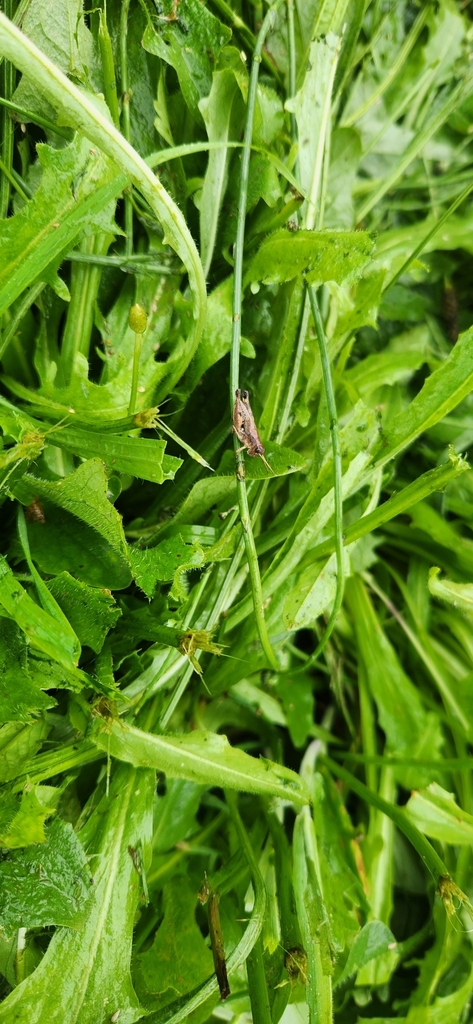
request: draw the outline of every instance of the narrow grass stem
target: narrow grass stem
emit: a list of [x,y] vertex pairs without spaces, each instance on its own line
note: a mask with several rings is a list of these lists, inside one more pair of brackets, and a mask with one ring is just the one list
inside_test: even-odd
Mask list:
[[431,874],[437,886],[442,887],[442,879],[450,879],[448,869],[429,841],[409,819],[402,808],[386,800],[368,787],[343,767],[324,754],[319,754],[319,762],[325,766],[350,789],[370,805],[375,807],[391,818],[417,851],[421,859]]
[[104,2],[104,9],[99,11],[99,22],[98,39],[103,73],[105,98],[111,114],[114,124],[118,129],[120,124],[115,71],[112,45],[107,23],[106,2]]
[[[283,0],[275,0],[265,17],[257,39],[253,57],[248,95],[244,143],[241,165],[237,228],[234,252],[235,256],[232,337],[230,371],[230,404],[232,410],[236,391],[239,386],[239,373],[241,330],[243,262],[246,213],[251,147],[261,53],[267,34],[274,22],[275,15],[282,4]],[[244,476],[244,460],[237,451],[239,442],[235,436],[234,443],[237,464],[236,471],[238,501],[248,562],[256,625],[261,644],[271,667],[278,671],[278,663],[270,642],[264,616],[262,587]]]
[[[121,122],[122,134],[129,143],[131,136],[130,107],[130,100],[128,70],[128,55],[127,51],[128,35],[128,23],[130,0],[122,0],[120,19],[120,51],[121,95],[122,103]],[[124,194],[125,211],[125,247],[126,255],[131,255],[133,251],[133,207],[130,194]]]
[[327,643],[333,630],[343,600],[344,586],[343,543],[343,507],[342,484],[342,464],[337,412],[327,344],[323,325],[317,300],[315,289],[309,286],[308,294],[318,342],[321,361],[325,393],[327,404],[332,447],[334,494],[334,530],[337,571],[337,579],[336,592],[332,610],[326,629],[311,658],[311,662],[317,660]]
[[271,1024],[271,1015],[268,991],[265,972],[263,954],[263,944],[261,934],[256,941],[246,963],[253,1024]]
[[0,340],[0,360],[1,360],[11,341],[21,321],[29,309],[34,304],[46,285],[46,282],[42,281],[34,284],[23,296],[21,301],[17,307],[12,318],[2,333]]
[[465,188],[425,235],[420,242],[394,275],[385,283],[384,291],[393,286],[408,269],[429,242],[435,235],[447,220],[465,200],[473,190],[473,181],[470,180],[468,184]]
[[[1,113],[1,151],[2,155],[0,183],[0,218],[7,218],[10,201],[11,185],[19,190],[12,175],[14,130],[14,124],[5,107]],[[0,68],[0,93],[7,100],[11,100],[15,83],[15,69],[12,63],[5,59]],[[13,0],[4,0],[3,9],[8,18],[13,18]]]
[[16,120],[20,123],[32,122],[50,132],[53,132],[59,136],[69,141],[71,140],[73,134],[71,130],[57,126],[51,121],[34,112],[28,111],[0,95],[0,105],[13,112],[16,116]]
[[128,413],[131,417],[135,414],[136,408],[136,402],[138,389],[139,371],[139,367],[143,341],[143,334],[136,331],[133,358],[132,377]]

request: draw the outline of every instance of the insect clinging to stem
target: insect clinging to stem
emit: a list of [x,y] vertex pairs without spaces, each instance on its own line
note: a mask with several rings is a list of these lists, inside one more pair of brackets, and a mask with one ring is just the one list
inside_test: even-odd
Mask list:
[[249,393],[245,390],[236,389],[235,394],[235,401],[233,413],[233,430],[241,444],[241,448],[237,449],[236,454],[244,450],[252,457],[260,457],[270,473],[274,473],[264,455],[265,449],[261,441],[251,408],[249,401]]

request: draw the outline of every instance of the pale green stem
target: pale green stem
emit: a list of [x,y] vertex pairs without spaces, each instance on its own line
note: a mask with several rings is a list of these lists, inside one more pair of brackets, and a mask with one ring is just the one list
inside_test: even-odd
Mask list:
[[[123,135],[129,143],[131,136],[130,105],[127,46],[128,36],[128,23],[130,0],[122,0],[120,20],[120,50],[121,72],[122,126]],[[125,254],[130,256],[133,251],[133,207],[130,194],[125,194],[124,198],[125,208]]]
[[317,301],[315,289],[309,286],[308,293],[319,347],[327,406],[332,447],[334,494],[334,530],[337,571],[337,582],[335,598],[329,621],[323,635],[311,657],[310,662],[316,661],[325,647],[333,631],[338,614],[343,600],[344,586],[343,543],[343,508],[342,485],[342,464],[337,412],[328,349],[323,325]]
[[464,201],[473,190],[473,182],[470,182],[445,212],[437,221],[405,261],[400,268],[385,284],[384,290],[393,286],[407,270],[411,264],[420,254],[424,248],[445,222]]
[[344,768],[335,762],[325,754],[319,754],[319,761],[327,766],[331,772],[367,803],[377,808],[393,820],[417,851],[421,859],[428,869],[437,884],[444,878],[450,879],[448,869],[428,840],[409,819],[402,808],[386,800],[377,793],[370,789]]
[[134,416],[136,409],[136,401],[138,388],[139,372],[139,367],[143,341],[143,333],[135,333],[135,340],[133,357],[132,378],[128,411],[129,416]]
[[[284,0],[275,0],[265,18],[257,39],[251,71],[247,105],[247,112],[241,168],[237,228],[234,253],[235,257],[233,302],[233,316],[230,373],[230,402],[232,411],[235,398],[235,392],[239,385],[239,373],[242,303],[242,290],[244,243],[250,157],[259,70],[262,48],[267,34],[273,23],[277,11]],[[253,600],[256,625],[261,644],[270,665],[277,671],[278,663],[270,642],[264,617],[262,587],[244,477],[244,461],[241,454],[236,454],[237,468],[236,474],[238,501],[245,542]],[[234,441],[235,453],[239,446],[239,441],[235,436]]]
[[43,281],[35,284],[25,293],[12,318],[3,332],[0,341],[0,360],[2,359],[5,352],[18,327],[19,324],[29,309],[35,302],[47,284]]
[[111,114],[114,124],[118,129],[120,125],[115,71],[113,55],[112,45],[107,23],[106,12],[106,2],[104,1],[104,9],[99,11],[99,24],[98,37],[101,59],[104,83],[104,88],[105,98]]
[[66,139],[70,141],[72,137],[71,130],[57,126],[52,122],[36,113],[28,111],[19,107],[14,103],[8,100],[4,97],[0,95],[0,105],[15,113],[17,121],[22,122],[31,122]]

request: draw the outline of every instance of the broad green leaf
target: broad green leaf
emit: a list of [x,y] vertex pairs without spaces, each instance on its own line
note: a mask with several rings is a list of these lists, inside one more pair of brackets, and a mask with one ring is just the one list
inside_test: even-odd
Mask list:
[[[367,913],[368,905],[356,859],[353,855],[352,842],[353,833],[351,824],[336,786],[329,776],[323,777],[316,771],[313,778],[313,802],[314,838],[316,843],[321,891],[325,905],[330,911],[330,921],[331,941],[336,952],[340,952],[350,944],[354,933],[358,932],[360,911]],[[339,899],[340,891],[344,893],[343,901]]]
[[278,701],[270,693],[266,693],[263,689],[255,685],[246,679],[242,679],[236,684],[231,687],[231,695],[237,702],[249,707],[254,708],[257,714],[267,721],[275,725],[286,726],[286,718]]
[[137,438],[99,433],[72,427],[63,427],[55,433],[54,442],[57,446],[87,459],[97,456],[104,462],[109,471],[119,471],[160,485],[165,479],[174,479],[175,472],[182,466],[182,460],[169,455],[165,456],[166,441],[147,438]]
[[0,845],[10,849],[16,849],[34,844],[43,844],[47,841],[44,824],[47,818],[51,816],[56,810],[59,791],[47,786],[34,786],[27,784],[19,797],[7,791],[3,792],[0,801]]
[[374,920],[368,922],[357,935],[351,948],[345,965],[335,984],[335,988],[344,984],[357,972],[369,962],[398,945],[391,931],[383,922]]
[[461,335],[445,362],[428,377],[421,390],[408,407],[401,412],[389,426],[377,454],[377,466],[383,465],[414,441],[417,437],[443,418],[467,396],[473,387],[473,328]]
[[[270,441],[263,441],[265,450],[264,455],[270,467],[269,471],[260,457],[250,457],[245,452],[245,478],[250,479],[270,479],[274,476],[282,476],[303,470],[306,466],[306,459],[299,453]],[[223,456],[218,471],[220,475],[229,475],[235,468],[235,458],[233,453],[227,449]]]
[[184,875],[175,875],[165,886],[163,891],[164,917],[157,931],[152,945],[147,951],[139,956],[135,973],[137,991],[147,1008],[158,1010],[196,988],[212,974],[213,962],[210,950],[195,919],[196,907],[196,892]]
[[[33,715],[52,707],[56,704],[55,698],[42,692],[51,685],[46,677],[40,678],[35,674],[31,675],[28,662],[28,640],[24,631],[13,620],[2,616],[0,620],[0,722],[9,723],[29,722]],[[13,777],[17,774],[8,758],[8,751],[5,751],[5,760],[2,765],[1,776],[6,770],[8,780],[10,770],[14,771]],[[28,597],[35,613],[39,607]],[[48,619],[49,630],[54,630],[54,624]],[[29,604],[27,610],[27,624],[33,624],[28,615]]]
[[373,239],[364,231],[309,231],[301,230],[295,233],[287,230],[281,230],[275,232],[265,240],[251,262],[245,276],[245,284],[260,282],[268,284],[289,281],[301,274],[305,274],[309,282],[316,285],[333,280],[339,284],[353,283],[358,279],[369,262],[373,251]]
[[31,645],[52,658],[67,669],[74,669],[77,665],[80,653],[80,644],[72,631],[63,627],[61,623],[33,601],[27,592],[15,578],[4,557],[0,555],[0,603],[9,616],[17,623]]
[[[302,628],[314,622],[332,603],[335,597],[337,585],[337,565],[335,553],[328,560],[324,566],[311,566],[301,574],[296,587],[287,596],[284,606],[283,620],[286,627],[291,630]],[[350,571],[349,553],[344,548],[344,576],[349,575]]]
[[253,758],[237,748],[232,748],[224,735],[198,730],[183,736],[160,736],[147,733],[116,720],[104,731],[97,728],[94,734],[94,740],[101,749],[109,751],[112,756],[135,765],[152,767],[172,778],[182,778],[197,783],[281,797],[300,805],[309,801],[306,789],[299,777],[293,772],[264,758]]
[[43,502],[45,523],[32,523],[28,526],[30,547],[33,559],[46,574],[55,575],[68,571],[86,584],[111,590],[119,590],[128,587],[132,579],[131,569],[128,560],[124,558],[122,553],[111,546],[99,532],[64,509],[49,503],[45,498]]
[[233,280],[231,276],[223,280],[209,295],[207,306],[207,316],[201,342],[188,372],[188,376],[193,387],[201,379],[206,371],[230,351],[232,326],[232,296]]
[[165,19],[155,27],[148,23],[143,38],[143,46],[149,52],[158,56],[167,63],[173,66],[178,76],[180,86],[187,105],[194,118],[200,123],[199,100],[209,95],[212,84],[212,75],[221,49],[231,39],[231,31],[219,22],[207,7],[202,7],[198,0],[181,0],[178,19]]
[[102,461],[97,457],[84,463],[62,480],[55,482],[25,475],[15,488],[15,493],[22,502],[29,505],[35,496],[46,499],[65,510],[97,531],[123,560],[127,562],[127,548],[120,516],[107,497],[107,475]]
[[[0,727],[0,782],[7,782],[14,779],[19,775],[23,774],[25,765],[33,758],[48,734],[50,727],[44,718],[38,718],[35,722],[25,723],[12,721]],[[6,704],[2,698],[2,707]]]
[[205,511],[215,505],[219,506],[219,511],[224,511],[234,504],[236,499],[236,476],[224,476],[208,477],[197,482],[186,497],[173,520],[173,524],[177,525],[193,523],[201,517]]
[[66,615],[81,643],[90,647],[98,654],[101,650],[108,631],[114,627],[121,614],[120,610],[109,592],[103,589],[93,588],[75,579],[68,572],[64,572],[48,583],[48,588]]
[[0,884],[5,895],[0,912],[0,925],[8,932],[18,928],[34,928],[61,925],[75,928],[80,921],[83,909],[90,892],[90,869],[82,847],[70,824],[57,819],[45,828],[45,843],[40,845],[36,843],[24,850],[11,852],[0,863]]
[[427,788],[413,792],[406,806],[406,812],[420,830],[426,835],[446,843],[457,845],[471,845],[473,841],[473,816],[462,809],[456,801],[453,793],[449,793],[436,783],[431,783]]
[[[467,461],[450,450],[449,461],[438,467],[423,474],[400,491],[392,494],[390,498],[370,513],[361,517],[358,521],[348,526],[344,535],[345,545],[362,537],[381,526],[395,517],[422,503],[423,499],[436,491],[442,491],[458,477],[468,471],[469,467]],[[333,550],[335,544],[331,541],[317,546],[314,550],[314,559],[319,558]],[[430,506],[426,506],[431,511]]]
[[177,597],[182,587],[182,575],[190,570],[201,567],[204,561],[204,551],[198,544],[191,545],[185,544],[180,536],[172,536],[152,548],[142,549],[135,547],[129,547],[129,556],[135,581],[148,598],[153,598],[157,582],[167,582],[174,580],[174,589]]
[[278,679],[277,686],[277,693],[281,700],[291,740],[295,747],[300,748],[304,746],[310,734],[314,721],[314,700],[312,679],[308,676],[281,674]]
[[115,775],[108,795],[104,794],[79,835],[88,857],[93,880],[84,922],[77,929],[57,928],[39,967],[12,992],[0,1006],[0,1021],[4,1024],[40,1024],[47,1020],[54,1024],[64,1024],[65,1020],[91,1024],[109,1019],[120,1010],[120,1020],[132,1024],[143,1017],[143,1012],[132,986],[130,975],[130,959],[133,928],[142,890],[141,878],[135,865],[139,854],[145,870],[148,863],[152,826],[152,802],[155,785],[155,773],[121,766]]

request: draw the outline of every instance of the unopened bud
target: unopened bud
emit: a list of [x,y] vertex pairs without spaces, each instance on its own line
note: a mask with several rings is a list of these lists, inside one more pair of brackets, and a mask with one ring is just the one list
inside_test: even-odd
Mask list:
[[147,314],[143,307],[137,302],[130,310],[128,323],[131,330],[138,334],[142,334],[145,332],[147,325]]

